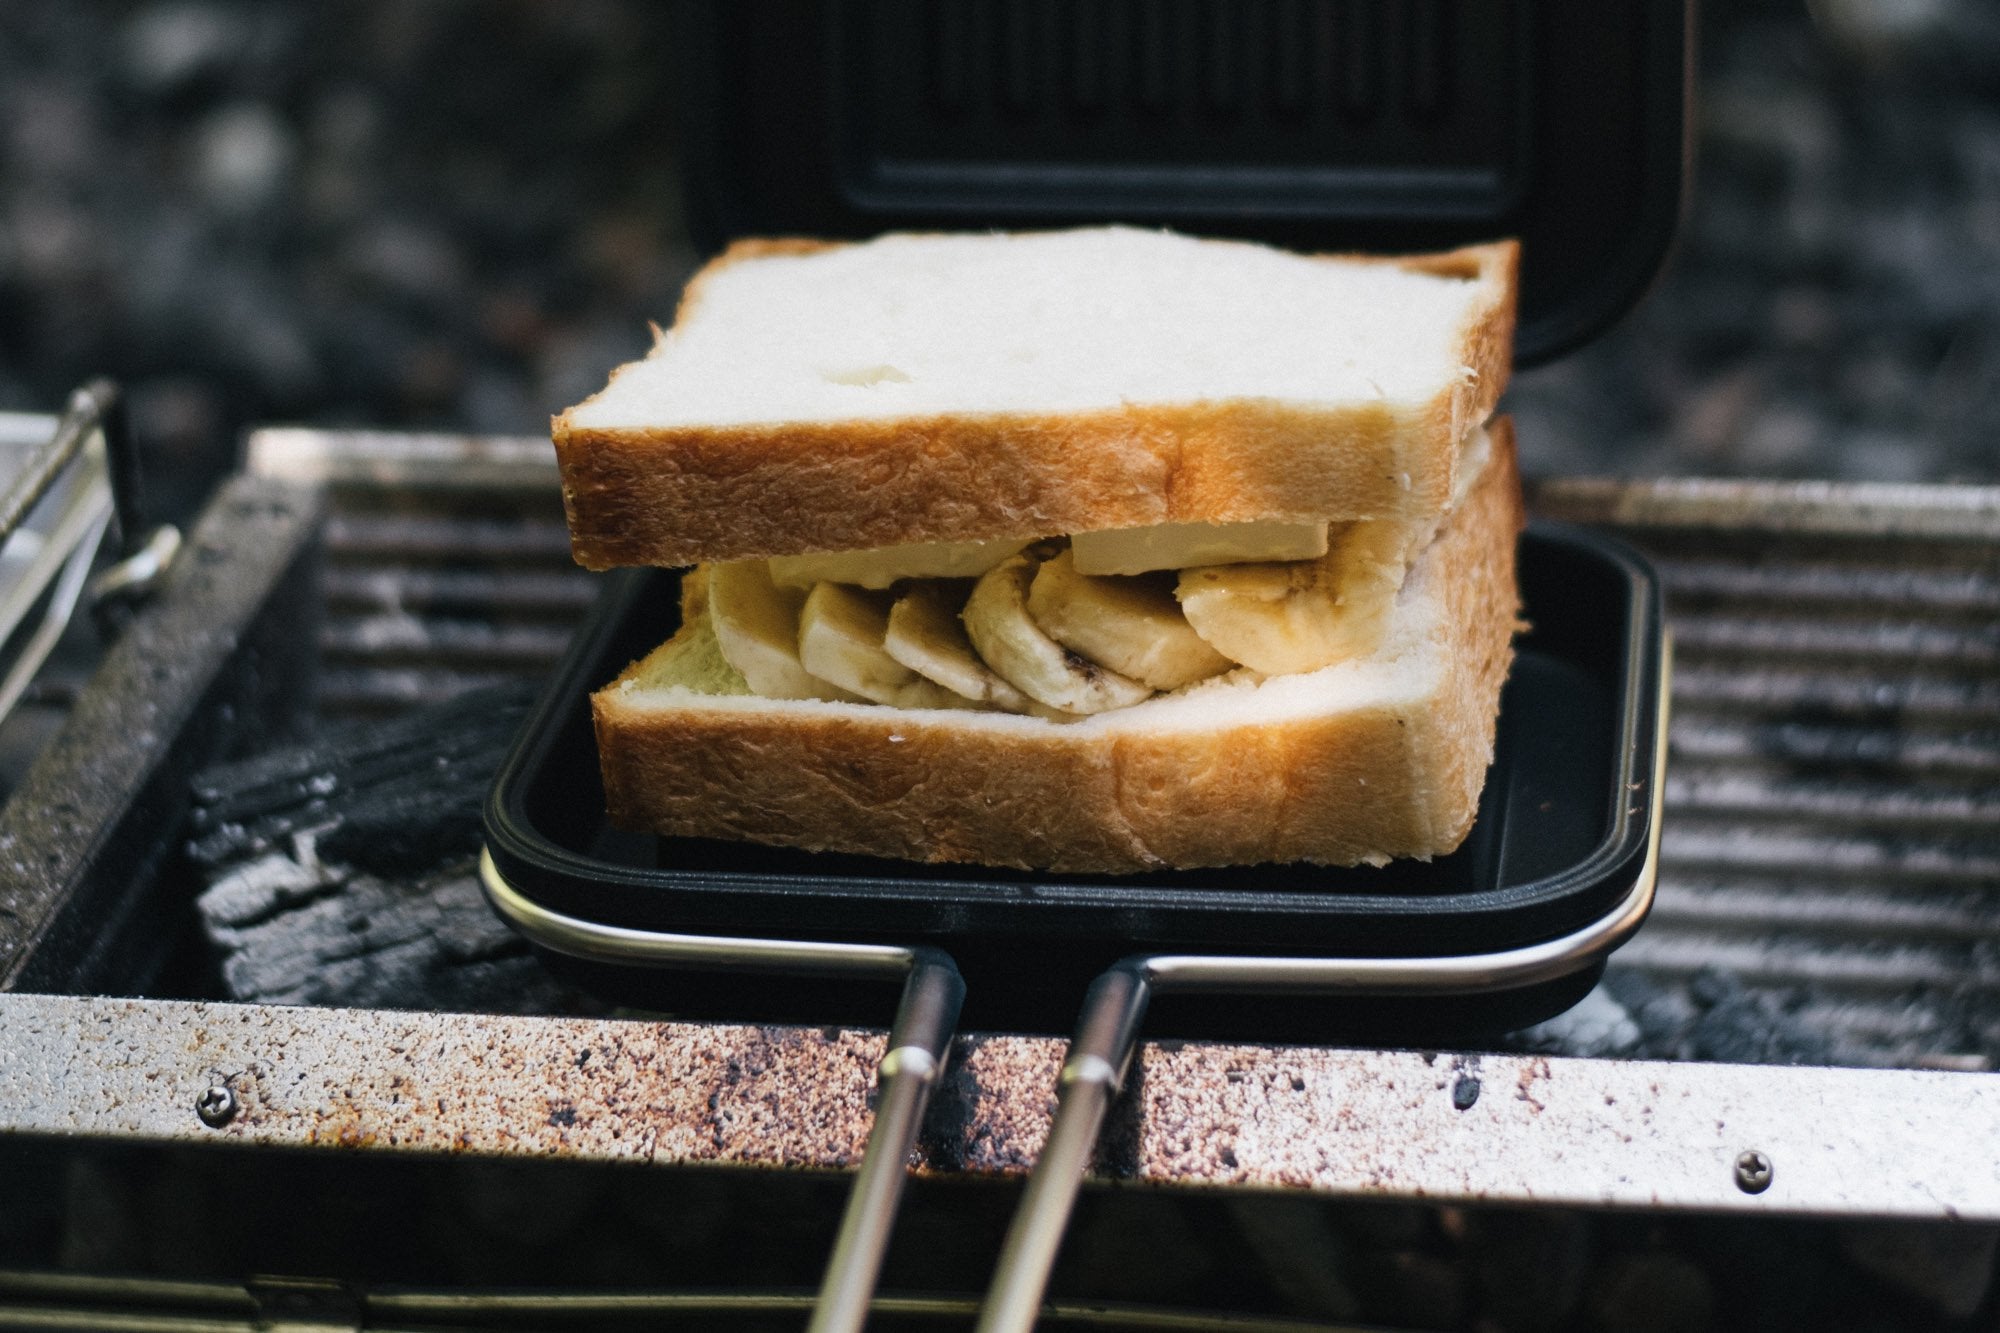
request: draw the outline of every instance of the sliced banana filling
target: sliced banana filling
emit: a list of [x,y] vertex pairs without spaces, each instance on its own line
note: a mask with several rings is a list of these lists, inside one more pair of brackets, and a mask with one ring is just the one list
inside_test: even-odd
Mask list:
[[[1032,541],[942,543],[706,565],[708,609],[721,653],[756,693],[767,697],[875,702],[899,707],[986,709],[1066,720],[1126,707],[1242,667],[1267,676],[1309,672],[1375,652],[1385,637],[1396,597],[1413,562],[1443,521],[1421,526],[1388,520],[1323,523],[1178,524]],[[1484,465],[1491,447],[1482,430],[1465,444],[1454,508]]]
[[[1081,572],[1075,539],[1013,544],[974,581],[957,573],[974,560],[954,551],[946,574],[900,573],[888,578],[852,563],[839,567],[852,581],[823,579],[802,588],[774,575],[775,560],[708,565],[708,607],[722,654],[756,693],[770,697],[876,702],[906,708],[970,708],[1034,714],[1061,720],[1122,708],[1244,666],[1266,675],[1311,671],[1376,649],[1414,550],[1402,526],[1386,521],[1319,525],[1317,558],[1273,560],[1254,539],[1232,547],[1211,532],[1199,535],[1202,563],[1118,575]],[[1155,540],[1159,560],[1173,557],[1175,543]],[[893,560],[899,570],[921,563],[900,552]]]

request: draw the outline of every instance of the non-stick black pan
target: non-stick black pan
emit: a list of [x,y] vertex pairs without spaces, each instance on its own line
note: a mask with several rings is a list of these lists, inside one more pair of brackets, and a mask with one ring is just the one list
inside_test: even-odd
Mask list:
[[[651,570],[615,573],[498,777],[485,816],[494,870],[521,895],[550,910],[603,924],[700,934],[939,946],[957,959],[969,985],[964,1021],[979,1027],[1064,1030],[1089,978],[1133,951],[1397,957],[1489,952],[1563,936],[1617,908],[1641,873],[1648,849],[1663,661],[1659,588],[1644,562],[1621,544],[1578,530],[1535,524],[1522,539],[1520,573],[1528,629],[1503,696],[1498,745],[1473,833],[1455,854],[1432,861],[1340,869],[1298,864],[1118,876],[1055,875],[812,853],[729,842],[632,835],[608,827],[586,696],[674,631],[678,576]],[[1229,1001],[1211,998],[1181,1014],[1164,998],[1149,1024],[1154,1032],[1332,1038],[1367,1032],[1379,1039],[1502,1030],[1558,1012],[1592,984],[1603,959],[1588,955],[1560,981],[1478,998],[1300,1001],[1238,1027]],[[554,961],[591,989],[633,1004],[688,1016],[721,1015],[819,1022],[880,1011],[879,996],[827,978],[798,983]]]

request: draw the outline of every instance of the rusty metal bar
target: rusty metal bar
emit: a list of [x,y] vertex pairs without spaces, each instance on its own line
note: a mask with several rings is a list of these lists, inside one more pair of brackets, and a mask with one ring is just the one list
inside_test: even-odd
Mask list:
[[225,484],[203,512],[192,539],[203,558],[173,562],[152,600],[110,647],[54,740],[42,750],[0,814],[0,990],[142,986],[172,937],[162,896],[132,891],[158,868],[160,849],[188,806],[187,777],[194,769],[295,712],[309,693],[310,654],[298,652],[302,620],[309,615],[318,497],[291,487],[239,477]]
[[[1276,1188],[1373,1199],[2000,1222],[2000,1075],[1909,1070],[1781,1067],[1204,1043],[1141,1046],[1131,1156],[1119,1172],[1142,1184]],[[887,1046],[880,1032],[140,1000],[0,993],[0,1134],[101,1142],[306,1148],[327,1151],[695,1166],[852,1168],[866,1139],[869,1075]],[[1066,1043],[1054,1038],[971,1036],[944,1077],[964,1109],[944,1156],[969,1178],[1018,1177],[1047,1140],[1051,1118],[1039,1092],[1055,1086]],[[1751,1197],[1734,1185],[1729,1166],[1748,1147],[1764,1151],[1777,1165],[1771,1189]],[[209,1087],[226,1087],[235,1110],[218,1126],[203,1121],[196,1104]],[[1455,1091],[1467,1079],[1486,1089],[1469,1107]]]

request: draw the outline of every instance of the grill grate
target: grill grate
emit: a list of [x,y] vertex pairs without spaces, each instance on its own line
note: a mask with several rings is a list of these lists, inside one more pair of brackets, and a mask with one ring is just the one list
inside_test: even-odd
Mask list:
[[1651,923],[1616,959],[1613,970],[1663,984],[1717,970],[1772,996],[1843,1063],[1988,1068],[2000,1054],[2000,627],[2000,524],[1994,496],[1951,487],[1884,494],[1806,487],[1560,484],[1541,487],[1537,508],[1585,522],[1612,519],[1662,570],[1678,657],[1659,892]]
[[329,720],[378,715],[452,697],[468,689],[547,674],[596,594],[595,580],[572,563],[552,451],[542,440],[266,429],[250,439],[250,468],[262,475],[326,485],[331,503],[325,531],[327,607],[319,642],[322,664],[316,707]]
[[[2000,498],[1957,487],[1879,495],[1866,488],[1736,485],[1685,494],[1687,483],[1553,483],[1538,488],[1534,508],[1560,518],[1606,523],[1653,555],[1665,578],[1678,653],[1661,883],[1653,920],[1615,959],[1612,974],[1669,987],[1717,970],[1758,995],[1841,1064],[1980,1068],[2000,1060],[2000,629]],[[569,563],[553,460],[543,442],[267,430],[252,439],[253,469],[331,487],[321,712],[330,717],[377,713],[550,669],[595,592],[594,581]]]

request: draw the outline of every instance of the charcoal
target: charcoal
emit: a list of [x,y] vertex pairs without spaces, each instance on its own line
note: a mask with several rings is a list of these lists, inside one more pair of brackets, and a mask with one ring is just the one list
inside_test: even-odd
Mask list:
[[240,761],[211,767],[196,776],[191,785],[199,808],[234,813],[262,808],[275,810],[290,800],[328,791],[321,785],[345,772],[370,773],[378,765],[413,755],[449,754],[455,746],[510,738],[533,695],[531,684],[525,682],[469,691],[443,703],[386,720],[349,723],[333,729],[313,743],[273,751]]
[[453,700],[388,721],[350,724],[313,743],[206,770],[195,779],[189,856],[212,870],[279,846],[298,833],[313,832],[323,855],[382,874],[408,873],[477,848],[479,806],[500,761],[522,723],[537,687],[530,681],[472,690]]
[[1639,1040],[1626,1054],[1639,1058],[1771,1064],[1835,1064],[1836,1053],[1827,1039],[1794,1016],[1795,997],[1769,988],[1752,988],[1733,975],[1714,968],[1702,969],[1682,984],[1669,983],[1639,971],[1614,967],[1607,973],[1606,988],[1631,1016],[1639,1031]]
[[487,790],[533,699],[535,686],[525,683],[485,688],[385,721],[341,726],[312,742],[206,770],[193,781],[197,809],[187,851],[210,883],[196,903],[202,929],[219,955],[219,970],[231,997],[252,1002],[442,1008],[528,1013],[595,1012],[600,1008],[557,983],[488,907],[477,877],[479,816]]
[[554,981],[486,905],[471,858],[449,860],[422,877],[385,879],[317,858],[308,838],[295,854],[271,852],[249,860],[215,883],[196,903],[205,933],[222,954],[221,973],[232,998],[261,1003],[440,1008],[523,1013],[578,1012],[591,1008]]
[[1617,1056],[1629,1052],[1641,1039],[1640,1030],[1625,1007],[1601,985],[1568,1010],[1540,1024],[1510,1035],[1502,1044],[1503,1049],[1537,1053],[1587,1057]]

